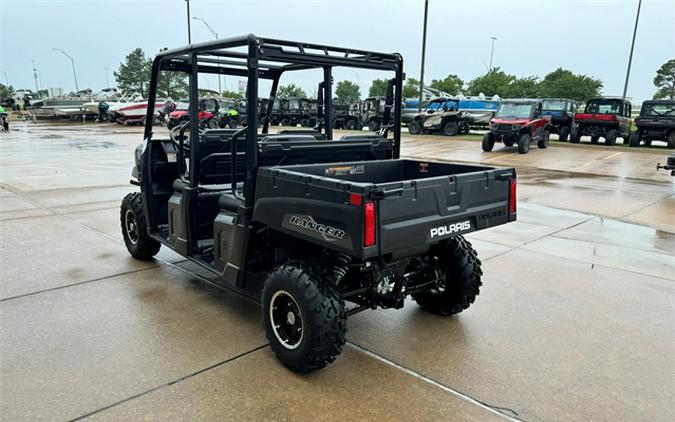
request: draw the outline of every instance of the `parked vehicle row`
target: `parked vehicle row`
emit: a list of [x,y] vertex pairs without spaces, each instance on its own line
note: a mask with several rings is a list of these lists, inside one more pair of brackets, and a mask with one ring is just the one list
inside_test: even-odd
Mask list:
[[[496,142],[503,142],[507,147],[517,143],[519,153],[527,153],[531,142],[535,140],[540,148],[548,147],[550,133],[557,133],[560,141],[580,142],[583,136],[589,136],[592,144],[598,143],[601,137],[606,145],[615,145],[617,138],[621,138],[623,143],[635,148],[642,143],[649,146],[653,140],[665,142],[670,149],[675,148],[675,100],[650,100],[643,103],[640,115],[635,121],[631,118],[632,106],[630,102],[621,98],[600,97],[588,99],[582,112],[577,112],[574,101],[567,99],[515,99],[502,101],[498,110],[491,122],[490,131],[484,135],[482,145],[483,151],[491,151]],[[634,122],[637,129],[632,131]]]

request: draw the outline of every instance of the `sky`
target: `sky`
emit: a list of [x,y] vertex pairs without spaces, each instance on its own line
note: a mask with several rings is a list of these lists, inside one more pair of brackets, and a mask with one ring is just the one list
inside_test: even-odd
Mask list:
[[[492,64],[518,77],[543,75],[560,67],[601,79],[604,83],[603,95],[622,95],[623,87],[638,0],[429,0],[429,11],[425,81],[455,74],[468,81],[485,73],[490,59],[491,36],[497,37]],[[34,88],[33,60],[40,76],[40,87],[63,87],[66,92],[75,90],[70,61],[53,48],[61,48],[74,58],[79,87],[98,90],[106,86],[106,67],[110,86],[114,84],[113,72],[132,49],[139,47],[152,57],[162,46],[171,48],[187,44],[186,2],[182,0],[42,0],[0,0],[0,71],[6,72],[8,82],[16,88]],[[205,19],[222,38],[250,33],[262,36],[387,52],[400,52],[404,58],[406,75],[418,78],[420,71],[423,13],[424,0],[349,0],[335,1],[305,0],[277,1],[190,0],[191,16]],[[675,0],[643,0],[628,91],[635,103],[650,98],[656,90],[652,83],[656,70],[667,60],[675,58]],[[362,94],[366,95],[372,79],[385,76],[374,72],[345,70],[335,73],[335,79],[349,79],[360,84]],[[319,73],[301,75],[281,81],[298,83],[311,95],[316,89]],[[213,36],[201,21],[191,20],[192,42],[211,40]],[[217,80],[208,78],[199,83],[206,88],[217,89]],[[237,78],[228,77],[223,88],[237,89]],[[4,75],[0,73],[0,82],[4,83]]]

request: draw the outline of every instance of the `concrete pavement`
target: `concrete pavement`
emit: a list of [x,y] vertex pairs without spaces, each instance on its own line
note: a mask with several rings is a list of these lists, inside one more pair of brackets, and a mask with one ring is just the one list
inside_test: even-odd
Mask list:
[[484,154],[476,140],[435,136],[405,137],[405,156],[516,166],[519,176],[519,222],[469,235],[483,262],[483,287],[475,305],[457,317],[442,318],[423,312],[412,302],[401,311],[366,311],[348,319],[348,344],[337,362],[314,374],[299,375],[282,368],[266,345],[258,306],[249,296],[210,287],[182,258],[163,248],[155,261],[139,262],[127,255],[119,231],[118,201],[134,187],[128,184],[134,149],[142,137],[139,128],[88,124],[16,124],[12,133],[0,135],[0,419],[9,421],[90,419],[327,420],[354,418],[372,420],[675,420],[675,206],[673,178],[667,173],[654,171],[655,163],[664,160],[667,150],[556,145],[521,156],[507,148]]

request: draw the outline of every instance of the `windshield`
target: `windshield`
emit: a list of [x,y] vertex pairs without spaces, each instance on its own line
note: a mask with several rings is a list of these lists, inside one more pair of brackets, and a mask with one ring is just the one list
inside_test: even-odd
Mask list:
[[675,102],[670,103],[645,103],[642,108],[641,113],[642,116],[675,116]]
[[495,116],[497,118],[508,120],[523,119],[530,118],[535,104],[521,103],[512,103],[502,102]]
[[450,111],[456,111],[458,107],[458,101],[449,100],[445,101],[433,101],[429,103],[427,107],[427,111],[445,110]]
[[566,101],[558,100],[546,100],[544,101],[543,102],[543,110],[556,111],[563,111],[567,110],[567,103]]
[[586,113],[605,114],[619,114],[621,109],[621,101],[617,100],[592,100],[587,103],[585,111]]

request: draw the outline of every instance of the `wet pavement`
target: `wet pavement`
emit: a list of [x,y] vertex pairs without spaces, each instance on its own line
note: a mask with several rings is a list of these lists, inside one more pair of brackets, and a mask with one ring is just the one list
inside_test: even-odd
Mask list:
[[134,149],[141,139],[141,129],[114,125],[15,124],[12,133],[0,133],[0,419],[9,421],[50,419],[155,420],[329,420],[353,418],[369,420],[495,420],[556,421],[579,420],[675,421],[675,178],[653,167],[669,153],[666,149],[559,145],[521,155],[508,148],[482,153],[478,137],[405,136],[403,151],[406,156],[517,167],[519,178],[519,222],[468,235],[483,261],[483,287],[475,305],[457,317],[443,318],[426,313],[410,302],[402,311],[366,311],[349,318],[346,349],[333,365],[310,375],[293,374],[279,364],[265,342],[259,308],[249,293],[218,290],[203,281],[204,274],[164,247],[155,261],[140,262],[130,258],[120,239],[118,206],[122,196],[134,188],[128,184]]

